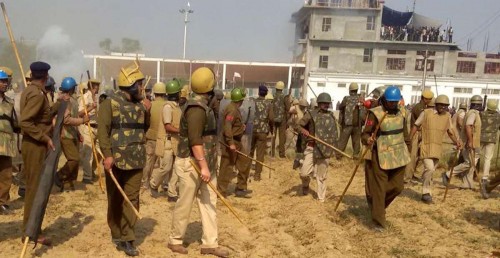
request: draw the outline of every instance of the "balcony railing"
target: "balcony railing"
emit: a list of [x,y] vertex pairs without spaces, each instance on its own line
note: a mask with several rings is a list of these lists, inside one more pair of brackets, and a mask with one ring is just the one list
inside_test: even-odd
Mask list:
[[311,0],[307,1],[308,6],[309,5],[338,8],[379,8],[379,1],[377,0]]

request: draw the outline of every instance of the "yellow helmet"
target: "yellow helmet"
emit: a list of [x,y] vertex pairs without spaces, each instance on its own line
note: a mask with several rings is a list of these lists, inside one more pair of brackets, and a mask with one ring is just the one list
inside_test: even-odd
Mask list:
[[215,82],[215,76],[212,70],[206,67],[202,67],[197,69],[192,73],[191,78],[191,89],[196,93],[200,94],[207,93],[213,90]]
[[13,73],[13,72],[10,68],[3,66],[1,68],[0,66],[0,70],[2,70],[9,76],[7,77],[12,77]]
[[189,87],[189,85],[184,85],[180,92],[181,92],[180,94],[180,98],[188,98],[190,92]]
[[166,94],[166,84],[162,82],[158,82],[153,85],[152,92],[155,94]]
[[349,91],[353,91],[356,90],[356,92],[359,88],[358,84],[353,82],[354,83],[350,83],[349,87]]
[[274,98],[270,90],[267,95],[265,97],[266,100],[273,100]]
[[438,104],[442,104],[449,105],[450,103],[449,104],[449,99],[447,95],[438,95],[435,100],[435,103]]
[[278,81],[276,84],[275,88],[278,90],[283,90],[285,86],[284,82],[282,81]]
[[299,100],[297,99],[293,99],[292,104],[293,105],[299,105]]
[[437,99],[433,98],[431,100],[427,105],[427,107],[435,107],[435,100]]
[[29,71],[25,74],[25,78],[28,79],[32,79],[32,74],[31,70],[27,70]]
[[119,87],[130,87],[136,82],[145,78],[144,74],[140,71],[137,61],[134,61],[133,65],[131,65],[125,68],[121,68],[120,70],[120,74],[118,76],[117,83]]
[[491,111],[496,111],[498,107],[498,100],[488,99],[487,102],[487,109]]
[[430,90],[427,89],[422,92],[422,97],[428,99],[432,99],[434,97],[434,93]]

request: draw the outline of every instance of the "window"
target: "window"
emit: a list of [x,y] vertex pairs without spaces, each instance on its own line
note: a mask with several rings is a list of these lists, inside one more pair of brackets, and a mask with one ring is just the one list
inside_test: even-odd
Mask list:
[[338,88],[346,88],[346,84],[344,83],[339,83],[338,86]]
[[470,61],[458,61],[457,64],[457,68],[456,72],[459,73],[475,73],[476,62]]
[[[417,55],[420,56],[425,56],[426,51],[417,51]],[[436,55],[436,51],[427,51],[429,57],[430,56],[434,56]]]
[[491,59],[500,59],[500,54],[486,54],[486,58]]
[[318,82],[317,85],[317,87],[326,87],[326,82]]
[[403,58],[387,58],[386,66],[386,70],[405,70],[405,59]]
[[373,50],[372,48],[365,48],[364,51],[363,58],[363,62],[372,62]]
[[[423,91],[422,90],[422,86],[412,86],[412,91],[417,92]],[[431,87],[429,86],[425,86],[425,90],[431,90]]]
[[486,74],[500,74],[500,63],[491,62],[487,62],[485,63],[484,72]]
[[406,50],[389,50],[386,52],[390,55],[406,55]]
[[331,6],[334,7],[341,7],[341,0],[331,0]]
[[454,93],[459,93],[472,94],[472,88],[465,88],[455,87],[454,89]]
[[369,16],[368,15],[367,20],[366,30],[375,30],[375,16]]
[[361,84],[360,87],[360,92],[365,92],[366,93],[367,92],[368,84]]
[[467,104],[465,105],[469,106],[469,101],[470,97],[455,97],[452,102],[452,106],[458,108],[460,104]]
[[328,56],[319,56],[319,68],[328,68]]
[[458,55],[458,57],[473,58],[477,58],[477,53],[460,52],[459,52]]
[[331,18],[328,18],[324,17],[323,19],[322,26],[322,30],[323,32],[327,32],[331,30]]
[[[425,60],[423,59],[417,59],[415,65],[415,70],[418,71],[423,71],[424,69]],[[433,71],[434,69],[434,60],[427,60],[427,71]]]
[[329,49],[329,47],[327,46],[320,46],[320,51],[328,51]]
[[480,94],[492,95],[492,94],[496,95],[500,94],[500,90],[498,89],[491,89],[485,90],[487,89],[482,89],[482,93]]

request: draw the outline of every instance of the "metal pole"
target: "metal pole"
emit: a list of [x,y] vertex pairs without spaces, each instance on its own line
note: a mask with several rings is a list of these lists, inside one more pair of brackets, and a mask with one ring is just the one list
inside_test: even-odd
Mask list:
[[422,93],[425,89],[426,78],[427,72],[427,66],[428,54],[428,50],[426,50],[424,57],[424,63],[422,85]]
[[184,32],[183,49],[183,59],[185,59],[186,51],[187,32],[187,24],[188,12],[186,11],[183,13],[185,14],[184,25]]

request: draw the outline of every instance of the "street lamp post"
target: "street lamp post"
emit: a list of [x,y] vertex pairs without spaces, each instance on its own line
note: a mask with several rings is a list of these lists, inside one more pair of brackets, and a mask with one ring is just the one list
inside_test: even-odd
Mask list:
[[184,33],[183,50],[183,59],[185,59],[186,51],[187,33],[187,25],[189,21],[188,20],[188,16],[189,14],[194,12],[195,11],[190,8],[190,4],[188,1],[187,8],[188,9],[180,9],[179,12],[183,14],[184,14]]

